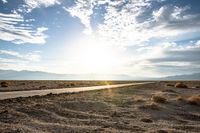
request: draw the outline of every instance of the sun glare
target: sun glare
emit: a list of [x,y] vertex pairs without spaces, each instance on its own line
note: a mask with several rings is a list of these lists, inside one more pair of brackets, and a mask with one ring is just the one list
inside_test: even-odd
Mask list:
[[116,65],[118,61],[117,60],[117,56],[115,50],[108,45],[105,45],[105,42],[99,42],[97,39],[95,42],[95,39],[91,39],[89,40],[81,40],[76,46],[76,48],[74,48],[73,53],[76,58],[76,63],[80,66],[78,66],[81,71],[87,73],[98,73],[102,74],[107,73],[112,73],[112,70]]

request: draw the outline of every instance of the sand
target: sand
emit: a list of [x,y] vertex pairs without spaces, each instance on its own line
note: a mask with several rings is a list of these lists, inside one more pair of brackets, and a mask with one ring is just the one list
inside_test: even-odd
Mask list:
[[4,82],[6,83],[7,87],[1,87],[2,85],[0,85],[0,93],[1,92],[14,91],[18,91],[35,90],[53,89],[67,88],[78,87],[96,86],[101,85],[108,85],[126,83],[130,83],[133,81],[86,81],[82,80],[78,81],[79,80],[75,81],[55,80],[20,80],[0,80],[0,83],[2,84]]
[[[19,133],[56,133],[79,132],[119,132],[154,133],[196,133],[200,132],[200,105],[195,105],[188,103],[187,98],[193,95],[200,95],[200,89],[195,87],[200,85],[200,81],[192,82],[183,82],[190,88],[176,88],[172,86],[176,83],[171,81],[169,82],[158,82],[146,85],[142,85],[95,91],[85,92],[73,94],[62,94],[54,95],[50,94],[45,96],[37,96],[26,98],[20,98],[4,100],[0,101],[0,133],[6,133],[10,132]],[[165,99],[164,102],[157,100],[151,96],[159,96]],[[182,97],[179,100],[178,97]]]

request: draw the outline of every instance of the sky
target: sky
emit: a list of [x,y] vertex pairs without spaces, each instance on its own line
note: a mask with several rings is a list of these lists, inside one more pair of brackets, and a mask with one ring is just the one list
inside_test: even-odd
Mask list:
[[138,77],[160,77],[174,75],[188,74],[200,72],[200,0],[0,0],[0,69],[43,71],[47,72],[71,74],[123,74]]

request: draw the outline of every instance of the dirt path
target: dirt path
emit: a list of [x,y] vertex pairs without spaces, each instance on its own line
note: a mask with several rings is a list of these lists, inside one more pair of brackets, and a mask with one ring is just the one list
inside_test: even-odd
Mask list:
[[153,83],[154,82],[144,82],[140,83],[136,83],[122,84],[108,85],[100,86],[84,87],[69,88],[55,89],[39,90],[22,91],[3,92],[0,93],[0,100],[7,99],[15,98],[20,97],[26,97],[40,95],[40,96],[45,95],[52,93],[52,94],[69,93],[73,93],[86,91],[97,90],[113,88],[123,87],[128,86],[137,85]]

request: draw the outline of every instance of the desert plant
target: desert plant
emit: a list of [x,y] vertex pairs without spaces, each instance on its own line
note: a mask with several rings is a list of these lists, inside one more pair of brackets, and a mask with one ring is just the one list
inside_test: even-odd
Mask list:
[[157,103],[166,103],[166,99],[164,97],[157,95],[153,95],[151,98],[151,100]]
[[187,88],[189,87],[181,82],[179,82],[175,84],[175,87],[178,88]]
[[176,101],[183,101],[184,100],[182,96],[177,96],[176,99]]
[[8,87],[8,83],[4,81],[2,82],[1,83],[1,87]]
[[153,121],[152,120],[147,118],[144,118],[139,121],[141,121],[147,123],[152,123]]
[[187,102],[190,104],[195,105],[199,105],[200,107],[200,96],[191,96],[187,98]]
[[156,110],[160,110],[160,107],[155,103],[150,103],[150,104],[138,106],[140,107],[137,108],[142,109],[147,109]]
[[75,85],[75,83],[70,83],[70,86],[74,87]]
[[45,86],[40,86],[39,89],[45,89],[47,87]]
[[172,84],[166,84],[166,86],[175,86]]
[[173,93],[177,93],[177,92],[171,89],[164,89],[166,90],[162,90],[162,92],[168,92]]

